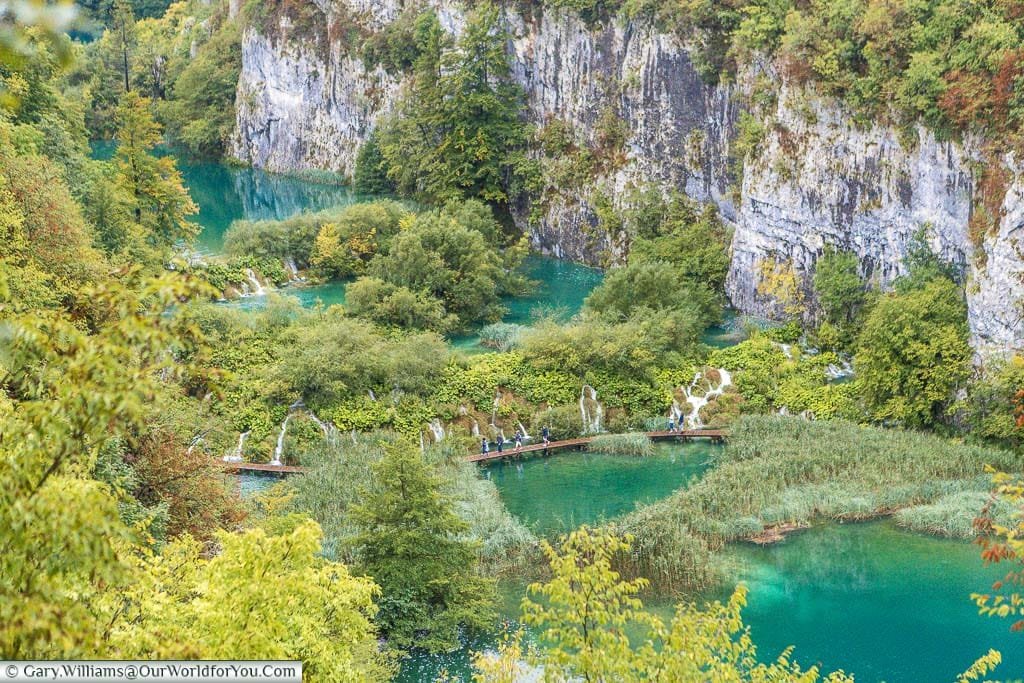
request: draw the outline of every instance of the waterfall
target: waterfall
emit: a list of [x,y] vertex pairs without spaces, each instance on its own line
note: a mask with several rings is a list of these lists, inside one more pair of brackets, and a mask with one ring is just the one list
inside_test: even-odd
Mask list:
[[191,455],[195,447],[200,443],[204,442],[204,434],[198,434],[191,440],[189,445],[186,451],[187,454]]
[[307,408],[306,407],[306,412],[309,417],[313,421],[318,425],[326,439],[331,433],[333,427],[319,419],[317,415]]
[[477,420],[473,419],[471,428],[471,432],[472,436],[479,438],[480,434],[479,424]]
[[[583,433],[596,433],[601,431],[601,425],[603,417],[603,408],[597,400],[597,390],[586,384],[582,388],[579,402],[583,429]],[[591,405],[588,405],[588,399]]]
[[288,423],[292,415],[289,413],[286,417],[281,426],[281,428],[274,451],[273,458],[269,464],[277,466],[283,465],[282,464],[281,458],[283,454],[284,442]]
[[825,372],[830,380],[836,380],[851,376],[854,374],[853,368],[849,361],[842,359],[839,365],[835,364],[829,364]]
[[712,387],[709,381],[707,390],[701,395],[694,395],[694,391],[703,376],[702,372],[698,372],[689,387],[683,389],[687,402],[691,407],[691,411],[685,418],[691,428],[700,428],[704,426],[699,414],[700,410],[712,400],[722,395],[727,387],[731,385],[731,375],[726,369],[717,369],[720,378],[718,386]]
[[302,278],[299,274],[299,271],[293,257],[289,256],[282,260],[282,263],[288,275],[289,282],[302,282],[306,278]]
[[497,412],[500,405],[501,397],[500,389],[496,394],[493,403],[493,407],[490,425],[496,427]]
[[372,401],[376,401],[377,399],[372,389],[369,389],[368,392],[369,397]]
[[525,427],[521,422],[516,422],[524,441],[531,438],[527,431]]
[[792,345],[783,343],[779,343],[778,345],[787,359],[793,360]]
[[242,453],[244,444],[250,433],[250,431],[245,431],[240,434],[238,442],[234,450],[231,454],[224,456],[223,460],[227,462],[240,462],[242,459]]
[[435,418],[427,425],[433,437],[435,443],[442,441],[445,437],[445,431],[443,426],[439,419]]
[[246,268],[245,272],[248,282],[249,293],[252,295],[259,296],[264,295],[266,291],[256,275],[252,268]]
[[273,458],[269,464],[279,466],[282,464],[281,458],[283,454],[284,442],[288,423],[296,410],[301,409],[305,407],[301,398],[289,406],[288,413],[281,426],[281,430],[278,437],[273,456]]

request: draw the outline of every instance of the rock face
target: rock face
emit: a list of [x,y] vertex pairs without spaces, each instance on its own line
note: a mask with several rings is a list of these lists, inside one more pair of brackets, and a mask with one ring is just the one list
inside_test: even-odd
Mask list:
[[[558,118],[590,137],[602,112],[611,106],[629,130],[626,162],[594,184],[621,201],[628,187],[645,183],[684,190],[696,200],[713,202],[734,229],[732,263],[726,288],[735,307],[762,316],[778,313],[778,304],[757,291],[764,263],[792,267],[808,292],[815,262],[827,244],[855,251],[861,259],[862,272],[881,287],[900,274],[908,242],[923,227],[934,250],[966,273],[971,327],[977,349],[987,352],[1024,346],[1017,302],[1024,294],[1022,257],[1016,246],[1024,223],[1024,179],[1013,159],[1003,160],[1011,176],[996,227],[973,240],[968,232],[981,157],[976,143],[940,142],[922,128],[911,146],[889,127],[857,128],[839,106],[780,85],[767,133],[737,179],[730,179],[730,147],[745,87],[709,86],[702,81],[680,39],[632,21],[591,28],[567,10],[547,10],[525,18],[511,6],[504,15],[515,38],[508,48],[514,76],[525,91],[530,116],[539,124]],[[291,28],[285,20],[274,36],[245,31],[234,154],[240,160],[268,170],[285,172],[324,169],[351,175],[357,150],[377,120],[389,111],[402,87],[402,80],[379,69],[368,70],[352,46],[329,40],[288,40]],[[602,235],[586,193],[571,193],[548,205],[540,220],[528,227],[535,248],[560,257],[590,262],[621,258],[628,245],[622,235]],[[396,17],[401,8],[391,0],[335,0],[335,4],[318,3],[329,19],[341,12],[373,30]],[[459,6],[440,0],[433,3],[444,27],[456,33],[464,21]],[[772,82],[782,83],[765,67]]]

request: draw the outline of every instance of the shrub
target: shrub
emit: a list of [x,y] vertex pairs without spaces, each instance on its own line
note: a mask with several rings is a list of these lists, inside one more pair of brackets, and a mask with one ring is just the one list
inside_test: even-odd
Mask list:
[[546,425],[550,431],[550,439],[555,440],[564,440],[578,437],[582,430],[582,420],[579,405],[564,405],[541,411],[535,414],[531,421],[531,428],[534,433],[539,433]]
[[642,432],[633,432],[621,434],[605,434],[596,436],[587,446],[587,450],[597,452],[615,455],[625,455],[641,457],[653,456],[654,450],[651,440]]

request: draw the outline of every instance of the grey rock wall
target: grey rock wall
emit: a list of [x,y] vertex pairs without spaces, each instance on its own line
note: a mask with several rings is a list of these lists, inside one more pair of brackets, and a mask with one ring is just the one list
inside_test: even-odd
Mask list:
[[[1024,183],[1012,158],[1005,161],[1014,172],[997,231],[975,247],[968,234],[979,154],[974,143],[941,142],[920,128],[915,145],[904,145],[896,131],[887,127],[858,128],[839,106],[786,87],[769,71],[766,76],[780,85],[768,132],[757,153],[743,164],[738,207],[730,190],[730,146],[745,86],[709,86],[700,79],[686,47],[675,37],[631,21],[592,29],[564,9],[524,18],[512,8],[504,15],[515,37],[509,50],[514,75],[525,91],[530,117],[540,124],[557,117],[590,135],[603,110],[612,105],[628,127],[627,163],[594,184],[619,201],[631,186],[651,182],[715,204],[734,230],[728,292],[733,304],[747,313],[777,315],[778,305],[757,292],[762,263],[791,264],[808,288],[816,260],[827,243],[857,252],[864,275],[883,288],[900,274],[909,239],[923,227],[934,250],[966,272],[971,328],[980,351],[1003,351],[1024,345],[1017,302],[1024,294],[1021,277],[1024,266],[1017,244],[1024,222]],[[356,151],[377,120],[390,110],[403,85],[381,69],[368,70],[349,45],[330,44],[327,51],[299,41],[261,35],[250,29],[243,37],[243,66],[238,89],[237,130],[232,152],[242,161],[280,173],[322,168],[346,175],[353,173]],[[623,235],[601,235],[586,191],[555,200],[529,232],[534,248],[560,257],[590,262],[603,258],[621,259],[629,245]],[[321,3],[326,12],[358,17],[373,30],[395,17],[401,9],[391,0],[349,0],[347,5]],[[464,19],[459,6],[444,0],[434,3],[445,27],[457,33]]]

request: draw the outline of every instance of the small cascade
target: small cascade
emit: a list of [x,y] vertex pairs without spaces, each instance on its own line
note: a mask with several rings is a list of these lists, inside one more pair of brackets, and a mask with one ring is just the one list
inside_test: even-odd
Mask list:
[[281,458],[283,454],[284,442],[288,423],[292,416],[290,412],[286,417],[281,426],[281,427],[273,455],[273,457],[269,464],[277,466],[283,465],[282,464]]
[[588,385],[583,385],[579,402],[581,414],[583,433],[597,433],[601,431],[601,426],[603,418],[603,408],[597,400],[597,390]]
[[703,423],[699,415],[700,410],[712,400],[722,395],[727,387],[731,385],[731,375],[726,369],[717,369],[720,378],[718,386],[712,386],[707,381],[707,390],[698,395],[694,393],[704,373],[698,372],[689,387],[683,389],[686,400],[691,407],[690,412],[683,418],[688,422],[688,426],[695,429],[703,427]]
[[204,434],[198,434],[191,440],[189,445],[186,451],[187,454],[191,455],[197,445],[204,442]]
[[491,420],[490,425],[496,428],[496,423],[498,408],[500,407],[501,397],[500,389],[496,394],[493,402],[493,406]]
[[424,452],[426,448],[423,431],[422,430],[419,432],[419,436],[420,448],[421,452]]
[[248,294],[256,296],[263,296],[266,292],[252,268],[247,268],[245,271],[248,282],[246,286]]
[[288,423],[296,410],[305,408],[303,401],[300,399],[289,406],[288,413],[281,426],[281,430],[278,437],[273,456],[273,458],[269,464],[278,466],[282,465],[282,460],[284,444]]
[[427,425],[432,435],[435,443],[442,441],[445,437],[445,430],[443,425],[439,419],[435,418]]
[[282,260],[282,264],[288,275],[289,282],[302,282],[306,280],[299,275],[299,271],[293,257],[290,256]]
[[333,425],[323,422],[315,413],[307,408],[306,413],[314,423],[316,423],[321,430],[325,438],[328,438],[331,434],[333,430]]
[[369,398],[373,401],[376,401],[377,399],[372,389],[368,389],[368,394]]
[[783,343],[778,343],[779,347],[787,359],[792,360],[793,358],[793,349],[792,345]]
[[245,431],[240,434],[238,442],[234,450],[231,454],[224,456],[223,460],[227,462],[238,462],[242,461],[242,455],[244,444],[250,433],[250,431]]
[[480,436],[480,429],[478,421],[476,419],[472,419],[471,432],[472,436],[479,438]]
[[831,381],[839,380],[845,378],[853,376],[854,372],[853,368],[848,360],[842,359],[839,364],[829,364],[826,369],[826,374]]

